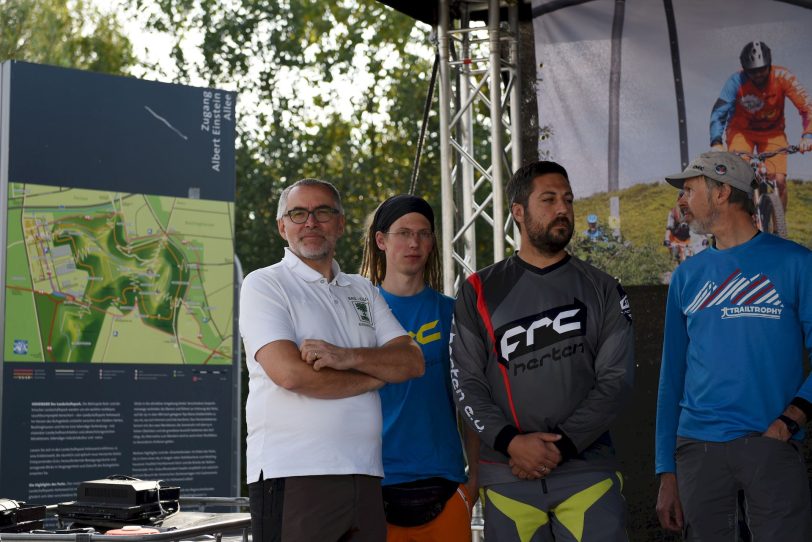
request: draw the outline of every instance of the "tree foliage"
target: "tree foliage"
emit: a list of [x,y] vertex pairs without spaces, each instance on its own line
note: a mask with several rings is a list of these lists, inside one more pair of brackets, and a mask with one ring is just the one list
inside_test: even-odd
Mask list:
[[91,4],[82,0],[0,0],[0,60],[14,59],[66,67],[72,67],[113,74],[124,74],[136,62],[130,41],[123,33],[114,15],[102,12]]
[[[342,193],[347,214],[347,231],[338,248],[338,259],[346,270],[354,271],[359,266],[365,218],[384,197],[408,190],[410,170],[430,72],[430,48],[415,53],[413,44],[428,28],[414,30],[415,21],[371,0],[324,2],[317,0],[138,0],[135,5],[149,28],[170,33],[177,39],[173,51],[179,83],[202,77],[209,85],[240,90],[240,123],[238,127],[236,232],[237,250],[246,272],[280,259],[283,243],[276,232],[275,211],[280,189],[301,177],[314,176],[332,181]],[[437,178],[427,177],[418,185],[418,191],[438,204]],[[437,146],[430,143],[424,154],[424,173],[436,172]],[[203,56],[198,61],[187,57],[183,44],[197,43]],[[346,103],[347,82],[361,91],[353,102]]]

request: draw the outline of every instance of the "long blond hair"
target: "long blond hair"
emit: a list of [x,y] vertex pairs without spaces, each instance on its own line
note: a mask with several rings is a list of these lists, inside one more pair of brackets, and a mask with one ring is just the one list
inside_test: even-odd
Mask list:
[[[388,199],[379,205],[375,212],[368,216],[362,261],[359,272],[377,286],[381,284],[386,275],[387,266],[385,252],[377,247],[376,236],[377,232],[387,233],[389,225],[406,212],[400,214],[386,224],[386,229],[382,229],[381,219],[382,211],[405,198],[413,198],[420,201],[431,210],[426,201],[415,196],[398,195]],[[435,290],[442,291],[442,270],[439,253],[439,246],[435,234],[432,246],[423,273],[424,281]],[[430,215],[423,213],[429,220],[434,234],[433,210]],[[407,212],[422,212],[415,209],[407,209]]]

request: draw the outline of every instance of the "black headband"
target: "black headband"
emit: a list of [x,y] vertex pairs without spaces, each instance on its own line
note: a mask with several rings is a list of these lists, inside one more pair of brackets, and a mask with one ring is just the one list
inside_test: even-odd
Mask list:
[[435,229],[434,224],[434,214],[430,205],[423,199],[416,196],[403,194],[391,197],[382,203],[376,211],[373,220],[373,231],[379,231],[386,232],[396,220],[409,213],[416,212],[421,214],[427,218],[430,223],[432,233]]

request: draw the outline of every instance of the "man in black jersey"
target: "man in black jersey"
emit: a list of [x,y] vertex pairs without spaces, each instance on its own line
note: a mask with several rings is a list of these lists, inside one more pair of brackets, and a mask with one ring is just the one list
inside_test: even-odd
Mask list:
[[573,196],[566,170],[557,163],[544,161],[530,164],[518,170],[506,186],[512,217],[521,230],[521,251],[470,276],[461,288],[456,304],[452,343],[451,379],[458,407],[467,423],[478,432],[481,441],[479,479],[484,490],[485,538],[503,541],[625,541],[626,509],[608,428],[631,393],[634,367],[631,313],[627,296],[615,279],[565,252],[574,229]]

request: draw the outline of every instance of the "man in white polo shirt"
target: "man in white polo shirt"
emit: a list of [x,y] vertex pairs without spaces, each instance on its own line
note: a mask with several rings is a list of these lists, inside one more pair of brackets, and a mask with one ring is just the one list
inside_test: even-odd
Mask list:
[[384,541],[386,532],[380,485],[383,474],[381,458],[381,409],[377,389],[387,382],[401,382],[423,374],[424,362],[419,348],[398,323],[376,288],[366,278],[342,273],[333,258],[337,239],[343,234],[345,220],[338,191],[332,184],[317,179],[303,179],[283,190],[276,213],[279,233],[288,243],[282,262],[254,271],[245,278],[240,296],[240,330],[244,341],[250,380],[246,409],[247,435],[247,474],[254,541]]

